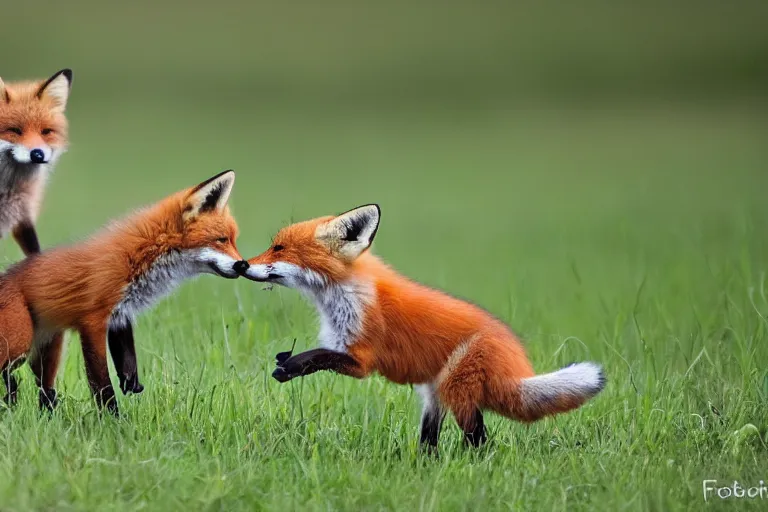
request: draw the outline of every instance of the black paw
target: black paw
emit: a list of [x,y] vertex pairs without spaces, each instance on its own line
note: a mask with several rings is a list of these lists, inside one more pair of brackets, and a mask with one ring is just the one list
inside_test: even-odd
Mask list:
[[55,389],[51,388],[41,388],[39,391],[39,407],[41,411],[53,412],[53,410],[59,405],[58,395]]
[[116,400],[112,400],[112,401],[107,402],[106,408],[109,413],[116,418],[120,418],[120,415]]
[[277,365],[280,366],[291,357],[296,344],[296,339],[294,338],[292,347],[290,351],[281,352],[275,355]]
[[17,402],[17,394],[14,390],[14,392],[9,392],[4,399],[4,402],[6,406],[10,407],[14,406]]
[[281,365],[286,361],[292,356],[292,351],[288,351],[284,352],[281,352],[277,354],[276,354],[275,358],[278,365]]
[[141,393],[144,389],[143,385],[139,383],[138,377],[137,373],[133,375],[128,377],[119,376],[120,384],[120,388],[123,394],[126,395],[131,394],[129,393],[137,394]]
[[294,377],[291,373],[284,368],[279,366],[273,371],[272,376],[274,378],[278,381],[282,383],[289,381]]
[[438,460],[440,459],[440,454],[437,446],[431,444],[425,443],[421,443],[419,447],[419,453],[426,457]]
[[101,410],[105,409],[115,417],[119,417],[119,411],[115,394],[112,386],[108,386],[97,393],[97,399],[98,405]]
[[9,407],[13,406],[17,403],[18,393],[17,395],[18,387],[18,383],[16,379],[13,375],[3,373],[5,374],[3,376],[6,381],[7,394],[4,400],[5,404]]

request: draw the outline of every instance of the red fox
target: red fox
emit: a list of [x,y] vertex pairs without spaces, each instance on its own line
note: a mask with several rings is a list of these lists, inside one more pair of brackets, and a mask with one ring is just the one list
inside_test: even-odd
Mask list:
[[68,128],[65,110],[73,76],[72,71],[66,68],[43,81],[12,83],[4,84],[0,78],[0,238],[11,232],[25,255],[39,253],[40,247],[34,225],[38,214],[46,181],[58,159],[66,151],[68,144]]
[[335,217],[324,217],[295,224],[281,230],[267,251],[249,261],[243,275],[251,280],[282,285],[300,290],[314,302],[320,314],[319,348],[294,355],[290,351],[278,354],[273,378],[283,382],[321,370],[328,370],[359,379],[376,372],[397,384],[415,384],[423,399],[420,442],[436,449],[445,412],[450,410],[463,432],[467,443],[477,446],[487,440],[482,411],[486,409],[519,421],[533,422],[547,415],[565,412],[580,406],[603,389],[605,380],[601,366],[588,362],[571,365],[553,373],[536,375],[521,343],[506,325],[481,308],[403,277],[368,251],[379,227],[380,211],[378,205],[365,205]]
[[192,188],[182,191],[107,227],[85,242],[69,247],[60,247],[34,255],[13,266],[0,276],[0,365],[8,392],[8,402],[14,402],[17,384],[11,372],[28,357],[40,391],[40,407],[52,409],[56,404],[55,380],[62,344],[61,330],[72,329],[79,331],[89,384],[99,404],[117,415],[118,409],[109,376],[106,355],[107,341],[116,368],[123,393],[143,391],[138,379],[132,324],[137,314],[171,291],[185,279],[204,273],[214,274],[227,278],[237,278],[246,265],[235,246],[238,228],[226,205],[236,177],[233,171],[226,171]]

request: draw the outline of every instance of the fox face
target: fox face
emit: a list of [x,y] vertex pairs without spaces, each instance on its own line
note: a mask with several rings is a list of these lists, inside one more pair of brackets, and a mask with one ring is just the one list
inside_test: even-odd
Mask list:
[[55,74],[47,80],[38,82],[26,82],[6,85],[0,78],[0,164],[4,158],[17,165],[30,166],[37,166],[54,163],[67,149],[68,139],[68,124],[64,114],[73,76],[71,70],[65,69]]
[[[135,218],[113,228],[113,232],[121,233],[118,240],[127,244],[119,251],[123,259],[127,254],[133,262],[127,277],[128,283],[123,292],[121,300],[112,311],[110,325],[117,327],[128,325],[140,312],[149,308],[187,279],[203,274],[212,274],[231,279],[238,278],[248,265],[243,260],[234,244],[239,230],[226,205],[234,183],[234,171],[226,171],[194,187],[169,197]],[[137,237],[143,241],[141,249],[137,251],[133,242]]]
[[248,261],[249,267],[244,269],[243,276],[255,281],[273,283],[289,287],[307,290],[316,290],[345,280],[352,274],[355,262],[370,246],[376,234],[380,219],[380,208],[376,205],[365,205],[334,217],[324,217],[295,224],[282,229],[275,237],[271,246],[268,250]]
[[236,239],[238,235],[238,227],[227,206],[228,201],[234,182],[235,175],[233,171],[226,171],[204,182],[190,190],[182,200],[182,222],[181,251],[191,255],[197,266],[197,273],[210,273],[229,278],[239,278],[238,269],[246,265],[236,246]]

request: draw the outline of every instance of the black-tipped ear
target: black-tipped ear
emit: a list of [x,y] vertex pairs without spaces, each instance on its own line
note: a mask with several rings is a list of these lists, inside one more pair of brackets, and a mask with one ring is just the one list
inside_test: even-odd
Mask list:
[[73,73],[71,69],[64,69],[57,72],[41,85],[37,93],[39,99],[46,97],[53,99],[63,111],[66,106],[73,78]]
[[[348,211],[337,216],[346,218],[346,222],[342,223],[346,231],[341,240],[351,242],[364,242],[370,245],[375,237],[377,232],[380,220],[381,212],[379,205],[375,204],[368,204]],[[372,231],[368,230],[372,218],[375,218],[375,224]],[[375,208],[375,216],[370,208]],[[358,212],[359,214],[348,215],[354,212]],[[364,240],[360,240],[361,236],[363,236]]]
[[379,206],[375,204],[369,204],[354,209],[344,213],[317,228],[316,238],[341,255],[349,259],[354,259],[368,249],[375,238],[380,221],[381,211]]
[[194,187],[191,191],[188,200],[188,204],[185,210],[184,218],[188,219],[209,211],[220,210],[226,206],[235,180],[235,174],[233,170],[228,170],[217,175]]
[[217,206],[225,193],[227,193],[227,189],[228,185],[222,182],[215,182],[208,191],[203,202],[200,207],[200,213],[214,210]]
[[223,176],[229,173],[234,173],[234,171],[230,169],[222,172],[208,179],[194,187],[191,192],[194,193],[207,186],[213,182],[217,180]]

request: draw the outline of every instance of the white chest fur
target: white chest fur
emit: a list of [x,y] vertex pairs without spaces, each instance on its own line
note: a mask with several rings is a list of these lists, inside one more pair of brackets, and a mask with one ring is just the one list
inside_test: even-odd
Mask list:
[[15,225],[27,215],[25,202],[23,198],[17,195],[9,194],[5,194],[4,191],[0,191],[0,237],[6,236]]
[[35,166],[35,167],[20,165],[10,161],[10,157],[5,154],[0,154],[0,237],[4,236],[22,220],[34,220],[37,212],[39,192],[45,182],[48,166]]
[[309,294],[317,306],[320,317],[320,323],[319,342],[321,347],[341,352],[346,352],[348,346],[356,340],[362,331],[366,310],[375,300],[375,293],[373,285],[367,282],[350,281],[345,283],[331,285]]
[[142,311],[149,308],[162,298],[171,292],[184,281],[200,273],[200,265],[194,255],[188,251],[177,251],[162,256],[153,263],[149,270],[130,283],[125,289],[122,299],[114,309],[111,316],[110,325],[117,326],[122,326],[131,321]]

